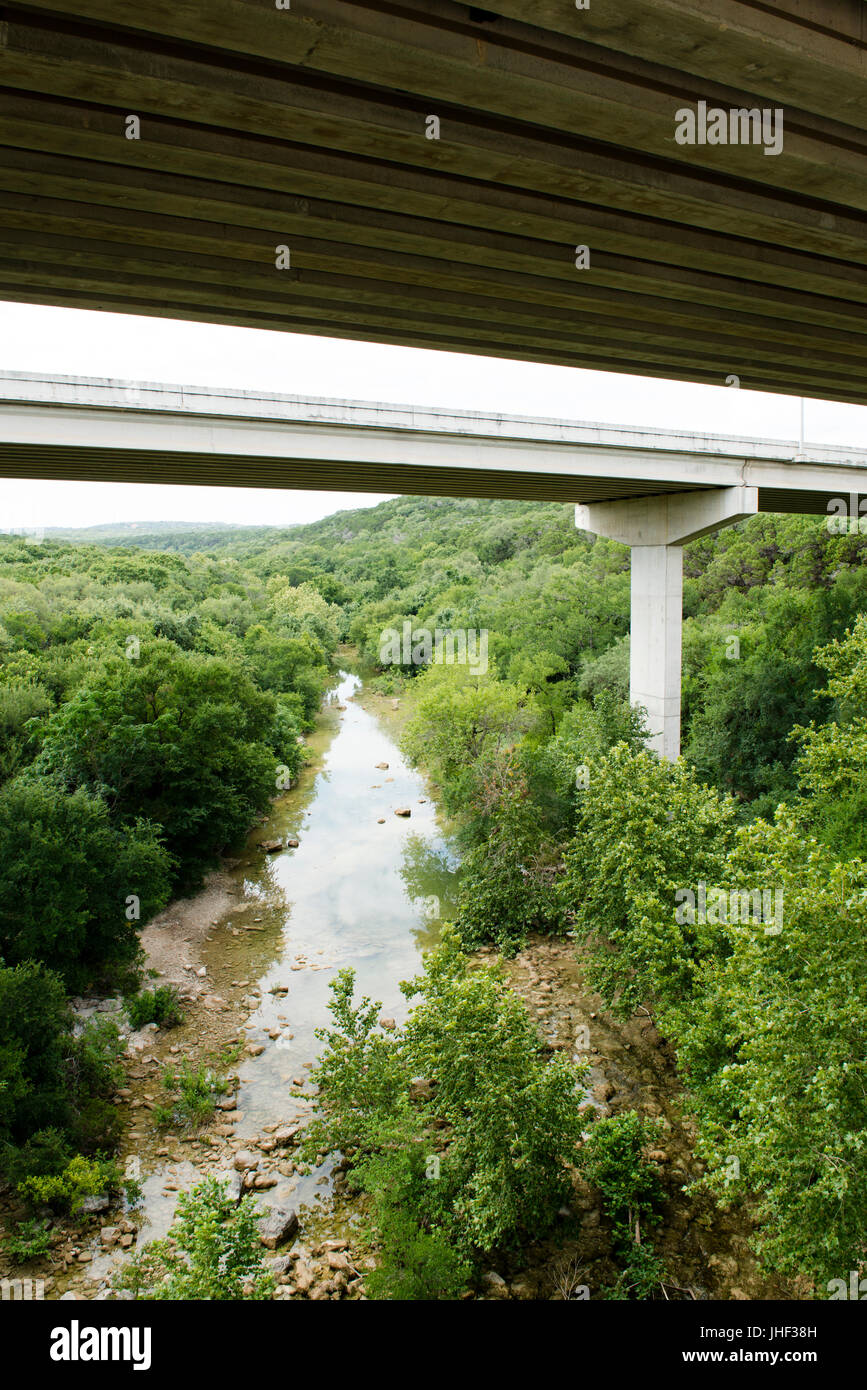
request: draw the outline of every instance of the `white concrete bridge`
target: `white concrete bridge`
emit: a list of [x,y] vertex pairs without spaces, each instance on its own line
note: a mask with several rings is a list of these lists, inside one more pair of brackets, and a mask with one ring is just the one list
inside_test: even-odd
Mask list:
[[567,421],[182,386],[0,372],[0,477],[96,480],[532,499],[576,504],[576,525],[632,547],[631,699],[646,708],[654,745],[667,758],[679,753],[682,599],[682,547],[690,540],[761,511],[858,515],[861,496],[867,512],[867,449],[792,443],[647,429],[629,429]]

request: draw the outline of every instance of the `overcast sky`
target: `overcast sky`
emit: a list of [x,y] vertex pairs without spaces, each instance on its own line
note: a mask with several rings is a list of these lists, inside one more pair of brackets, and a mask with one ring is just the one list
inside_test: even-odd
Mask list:
[[[33,371],[128,380],[229,387],[286,393],[548,416],[620,425],[637,425],[797,440],[800,428],[800,400],[724,386],[725,378],[738,364],[722,364],[719,388],[583,370],[268,331],[40,306],[0,303],[0,370]],[[90,525],[119,521],[180,520],[282,525],[312,520],[349,507],[374,505],[382,497],[366,494],[11,480],[0,479],[0,529]],[[867,407],[806,401],[805,438],[810,442],[867,447]]]

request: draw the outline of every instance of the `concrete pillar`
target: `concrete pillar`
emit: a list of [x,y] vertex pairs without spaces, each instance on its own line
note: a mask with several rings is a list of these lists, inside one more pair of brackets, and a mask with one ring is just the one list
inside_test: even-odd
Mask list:
[[645,709],[652,748],[671,761],[680,754],[681,665],[683,546],[689,541],[755,514],[759,508],[757,488],[731,487],[576,506],[576,527],[631,546],[630,702]]
[[683,553],[680,546],[655,545],[634,545],[631,550],[630,703],[644,708],[652,735],[650,744],[662,756],[674,761],[680,754],[682,593]]

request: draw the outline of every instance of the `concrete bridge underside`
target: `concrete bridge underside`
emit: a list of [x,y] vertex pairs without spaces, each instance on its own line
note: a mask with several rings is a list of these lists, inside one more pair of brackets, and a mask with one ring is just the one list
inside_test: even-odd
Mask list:
[[576,525],[631,547],[631,699],[646,710],[654,747],[665,757],[677,757],[680,737],[682,549],[690,540],[763,511],[826,514],[836,499],[857,519],[860,496],[867,496],[867,450],[784,443],[509,416],[185,387],[0,372],[0,477],[186,483],[251,487],[306,488],[488,497],[511,497],[576,503]]
[[[733,374],[745,387],[846,401],[867,402],[867,7],[858,0],[595,0],[584,9],[567,0],[486,0],[483,8],[439,0],[401,4],[386,0],[170,0],[15,0],[0,7],[0,298],[297,331],[723,384]],[[784,149],[770,156],[758,145],[676,143],[676,112],[703,101],[714,107],[783,111]],[[276,269],[275,249],[289,247],[289,268]],[[578,245],[589,247],[589,267],[575,268]]]

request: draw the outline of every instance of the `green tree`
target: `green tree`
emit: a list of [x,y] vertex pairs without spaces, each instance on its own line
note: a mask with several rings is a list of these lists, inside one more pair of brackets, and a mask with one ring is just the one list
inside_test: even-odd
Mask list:
[[61,777],[69,784],[101,792],[115,815],[128,824],[141,816],[163,828],[167,845],[178,864],[178,882],[189,887],[220,851],[237,840],[266,808],[275,790],[277,761],[268,744],[277,710],[273,697],[260,691],[228,661],[184,653],[160,639],[142,646],[138,660],[114,658],[50,718],[37,766]]
[[10,964],[36,959],[52,967],[72,989],[82,989],[113,971],[135,965],[139,952],[137,924],[161,908],[168,899],[171,862],[155,826],[139,819],[121,828],[112,823],[106,803],[83,788],[67,794],[54,780],[26,775],[0,787],[0,954]]
[[217,1178],[206,1178],[187,1193],[180,1193],[176,1217],[167,1239],[150,1242],[113,1281],[116,1291],[130,1290],[137,1299],[182,1301],[195,1300],[269,1300],[274,1288],[274,1279],[264,1268],[257,1224],[262,1214],[249,1194],[237,1204]]
[[734,801],[701,784],[683,760],[671,764],[646,751],[633,752],[622,743],[590,766],[586,789],[579,791],[575,835],[565,853],[566,869],[560,887],[563,906],[589,947],[592,980],[609,1003],[628,1016],[644,1003],[655,1007],[691,994],[697,962],[721,949],[713,925],[675,920],[679,890],[697,893],[699,884],[724,881],[727,850],[733,834]]

